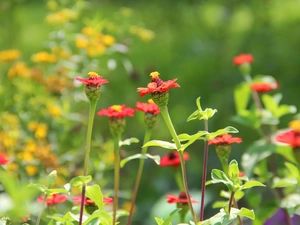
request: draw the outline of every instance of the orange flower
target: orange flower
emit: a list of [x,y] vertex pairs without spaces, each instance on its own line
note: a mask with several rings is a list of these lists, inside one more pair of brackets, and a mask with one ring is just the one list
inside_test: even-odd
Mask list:
[[160,113],[160,111],[158,107],[154,102],[148,103],[137,102],[136,105],[136,110],[141,111],[146,113],[150,113],[155,115]]
[[250,54],[241,54],[239,55],[235,57],[234,56],[233,63],[236,65],[240,65],[246,63],[252,63],[254,60],[252,55]]

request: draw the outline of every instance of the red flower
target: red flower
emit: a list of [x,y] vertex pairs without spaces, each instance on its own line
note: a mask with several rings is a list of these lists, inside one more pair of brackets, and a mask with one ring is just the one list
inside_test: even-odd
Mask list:
[[246,176],[244,175],[246,174],[242,171],[239,171],[239,175],[237,176],[242,177]]
[[104,79],[101,78],[103,77],[94,72],[90,72],[88,73],[90,77],[88,78],[76,78],[76,80],[83,83],[88,86],[89,85],[95,86],[98,87],[103,84],[108,83],[108,80]]
[[134,109],[127,107],[123,104],[121,105],[114,105],[110,107],[107,108],[109,109],[103,109],[98,112],[98,115],[101,116],[107,116],[111,118],[113,117],[116,118],[125,118],[123,117],[128,116],[133,117],[134,115]]
[[[185,191],[184,191],[180,192],[180,193],[178,197],[172,194],[168,194],[166,198],[167,202],[171,204],[175,203],[179,203],[188,204],[188,201]],[[191,202],[194,203],[198,203],[198,201],[192,199],[192,196],[190,196],[191,198]]]
[[276,82],[276,86],[269,83],[263,82],[255,82],[257,83],[253,83],[251,84],[251,88],[253,91],[260,92],[268,92],[272,90],[274,90],[278,88],[278,84]]
[[224,134],[219,136],[218,136],[208,142],[209,145],[213,144],[218,145],[229,145],[233,143],[241,143],[242,141],[242,139],[238,137],[232,137],[232,135],[228,134]]
[[[179,153],[176,151],[170,153],[169,154],[162,157],[160,161],[160,166],[165,167],[167,166],[178,167],[180,166],[180,160]],[[189,159],[189,154],[187,152],[183,152],[183,156],[185,162],[186,161]]]
[[[92,200],[86,197],[85,196],[84,205],[96,205],[96,203]],[[76,196],[71,199],[75,201],[73,202],[76,204],[81,204],[81,196]],[[108,204],[113,204],[113,202],[112,198],[109,198],[103,197],[103,203]]]
[[250,54],[241,54],[238,56],[234,57],[233,62],[236,65],[240,65],[246,63],[252,63],[254,60],[252,55]]
[[9,161],[9,159],[8,159],[6,154],[2,153],[1,155],[0,153],[0,165],[4,165],[8,163]]
[[[55,194],[52,195],[47,197],[46,202],[47,205],[50,206],[57,205],[57,204],[65,202],[67,200],[67,196],[63,195]],[[42,203],[44,200],[44,196],[40,196],[37,200],[38,202]]]
[[147,113],[151,113],[155,115],[160,113],[159,107],[153,102],[146,103],[138,102],[136,104],[136,110],[141,111]]
[[281,133],[275,137],[275,140],[279,142],[289,144],[293,149],[298,148],[300,148],[300,132],[298,132],[294,130],[289,130],[291,131],[288,131]]
[[137,91],[140,92],[140,97],[141,97],[147,94],[158,92],[162,93],[164,92],[168,92],[170,88],[173,88],[180,87],[179,84],[176,83],[177,79],[177,78],[175,79],[166,81],[166,82],[161,80],[159,77],[159,73],[157,72],[153,72],[149,75],[152,77],[152,82],[149,83],[146,88],[137,88]]

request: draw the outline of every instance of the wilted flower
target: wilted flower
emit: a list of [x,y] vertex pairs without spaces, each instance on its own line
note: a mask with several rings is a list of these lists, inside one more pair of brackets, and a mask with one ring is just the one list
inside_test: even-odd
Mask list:
[[[57,204],[65,202],[67,200],[67,196],[63,195],[55,194],[52,195],[47,197],[46,202],[47,205],[50,206],[57,205]],[[36,200],[41,203],[43,202],[45,197],[43,196],[41,196]]]
[[[178,167],[180,166],[180,160],[179,153],[177,151],[173,151],[166,155],[161,158],[160,162],[160,166],[165,167],[167,166]],[[183,156],[184,160],[185,161],[189,160],[189,156],[188,152],[183,152]]]

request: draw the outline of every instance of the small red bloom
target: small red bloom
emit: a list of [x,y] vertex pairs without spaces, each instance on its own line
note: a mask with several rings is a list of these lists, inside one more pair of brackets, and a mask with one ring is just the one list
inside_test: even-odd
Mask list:
[[108,80],[104,79],[101,78],[103,77],[94,72],[90,72],[88,73],[90,77],[88,78],[76,78],[76,80],[85,84],[86,85],[90,85],[98,87],[103,84],[108,83]]
[[[55,194],[52,195],[47,197],[46,202],[47,205],[50,206],[57,205],[57,204],[65,202],[67,200],[67,196],[63,195]],[[44,196],[40,196],[37,200],[38,202],[42,203],[44,200]]]
[[[84,205],[96,205],[96,203],[92,200],[86,197],[85,196]],[[81,204],[81,196],[76,196],[71,199],[75,201],[73,202],[76,204]],[[113,202],[112,198],[109,198],[103,197],[103,203],[108,204],[112,204]]]
[[107,116],[111,118],[113,117],[116,118],[124,118],[126,116],[133,117],[134,115],[134,109],[127,107],[123,104],[121,105],[114,105],[110,107],[107,108],[109,109],[103,109],[98,112],[98,115],[101,116]]
[[160,113],[159,107],[153,102],[151,103],[147,103],[137,102],[136,105],[136,110],[141,111],[147,113],[151,113],[155,115]]
[[254,60],[252,55],[250,54],[241,54],[238,56],[234,57],[233,62],[236,65],[240,65],[246,63],[252,63]]
[[177,79],[178,78],[170,80],[169,80],[165,82],[159,78],[159,73],[157,72],[153,72],[149,75],[152,77],[152,82],[149,83],[146,88],[137,88],[137,91],[140,92],[140,97],[144,96],[144,95],[156,92],[164,93],[162,92],[168,92],[170,88],[173,88],[180,87],[179,84],[176,83]]
[[300,148],[300,132],[298,132],[294,130],[291,130],[281,133],[275,137],[275,140],[279,142],[289,144],[293,149],[298,148]]
[[[180,166],[180,160],[179,153],[176,151],[174,151],[162,157],[160,161],[160,166],[165,167],[167,166],[178,167]],[[183,152],[183,156],[185,162],[186,161],[189,159],[189,154],[187,152]]]
[[241,143],[242,141],[242,139],[238,137],[232,137],[232,135],[228,134],[224,134],[219,136],[218,136],[208,142],[209,145],[213,144],[218,145],[229,145],[233,143]]
[[0,165],[4,165],[8,163],[9,161],[9,159],[8,159],[6,154],[2,153],[1,155],[0,153]]
[[[184,191],[180,192],[180,193],[178,197],[172,194],[168,194],[166,198],[167,202],[171,204],[175,203],[179,203],[188,204],[188,201],[185,191]],[[194,203],[198,203],[198,201],[192,199],[192,196],[190,196],[191,198],[191,202]]]
[[278,84],[276,82],[276,85],[273,85],[269,83],[263,82],[256,82],[251,84],[251,88],[253,91],[265,93],[266,92],[270,92],[268,91],[274,90],[278,88]]
[[245,175],[246,174],[242,171],[239,171],[239,177],[244,177]]

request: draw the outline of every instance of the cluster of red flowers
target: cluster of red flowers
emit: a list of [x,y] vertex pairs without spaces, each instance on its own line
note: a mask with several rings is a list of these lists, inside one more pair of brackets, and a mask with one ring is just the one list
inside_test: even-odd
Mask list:
[[2,153],[0,155],[0,165],[4,165],[8,163],[9,161],[9,159],[8,159],[6,154]]

